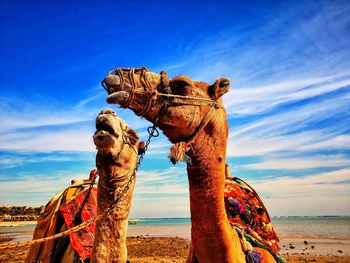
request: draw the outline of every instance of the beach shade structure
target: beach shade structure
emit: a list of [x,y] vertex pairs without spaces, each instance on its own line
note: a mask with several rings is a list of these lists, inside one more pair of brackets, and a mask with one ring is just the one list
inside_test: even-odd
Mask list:
[[[97,216],[97,185],[94,179],[96,174],[96,170],[91,170],[89,180],[73,180],[70,186],[57,193],[46,205],[39,216],[33,236],[33,240],[48,237],[64,231]],[[94,223],[76,232],[74,232],[60,238],[32,245],[25,262],[81,262],[90,257],[93,247],[95,231],[95,225]]]

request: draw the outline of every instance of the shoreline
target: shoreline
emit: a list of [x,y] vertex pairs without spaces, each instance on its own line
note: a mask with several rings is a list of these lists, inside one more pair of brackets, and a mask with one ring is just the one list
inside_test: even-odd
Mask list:
[[[283,234],[280,237],[280,246],[282,254],[287,255],[291,255],[295,254],[315,256],[350,256],[350,238],[338,237],[317,237],[308,235],[290,236]],[[190,225],[149,225],[130,225],[128,228],[127,238],[144,237],[153,239],[160,238],[178,238],[190,243]],[[0,242],[13,242],[31,240],[36,223],[36,221],[14,221],[12,222],[0,222]],[[4,237],[7,240],[3,240]]]
[[10,227],[17,226],[32,225],[36,225],[37,223],[37,221],[0,221],[0,227]]

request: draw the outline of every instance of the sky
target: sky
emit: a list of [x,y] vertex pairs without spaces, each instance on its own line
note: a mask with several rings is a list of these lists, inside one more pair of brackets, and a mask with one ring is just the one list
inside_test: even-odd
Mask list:
[[[87,178],[90,170],[94,168],[96,151],[92,139],[95,127],[95,118],[102,109],[110,107],[139,133],[142,140],[147,139],[146,129],[150,123],[136,116],[130,111],[105,102],[106,94],[100,83],[109,70],[119,67],[138,67],[145,66],[154,72],[167,71],[169,76],[187,75],[193,79],[213,83],[217,77],[223,76],[231,78],[231,90],[223,97],[230,128],[226,159],[232,174],[248,182],[261,196],[271,216],[316,215],[350,215],[350,1],[215,1],[197,0],[139,1],[0,1],[0,205],[45,205],[51,197],[61,189],[69,186],[71,180]],[[167,158],[170,142],[163,136],[154,139],[138,172],[131,217],[189,217],[189,195],[185,164],[172,165]]]

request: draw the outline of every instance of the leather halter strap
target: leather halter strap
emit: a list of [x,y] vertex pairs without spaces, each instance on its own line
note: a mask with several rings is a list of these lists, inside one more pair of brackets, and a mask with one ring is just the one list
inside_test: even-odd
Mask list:
[[[157,98],[163,98],[168,106],[173,104],[178,105],[182,105],[205,106],[214,106],[218,108],[222,108],[222,104],[215,100],[204,98],[200,98],[189,96],[171,94],[171,90],[169,85],[169,81],[166,72],[162,71],[160,74],[161,78],[160,83],[160,87],[161,93],[156,90],[152,90],[150,82],[147,78],[146,74],[149,70],[144,67],[135,69],[133,68],[119,68],[112,70],[108,73],[107,77],[111,75],[118,75],[120,80],[120,84],[121,90],[126,90],[129,94],[128,99],[120,107],[126,108],[130,107],[135,97],[136,83],[135,85],[134,74],[141,74],[140,82],[142,80],[145,91],[141,92],[140,91],[136,92],[147,96],[148,98],[143,109],[136,114],[143,117],[151,108],[153,104]],[[105,90],[110,94],[112,93],[105,80],[105,78],[101,83]],[[125,80],[125,74],[129,79],[130,85]]]
[[[191,164],[191,159],[185,154],[189,149],[189,147],[197,137],[199,133],[208,123],[213,116],[216,109],[223,109],[222,103],[211,99],[171,94],[171,90],[166,72],[162,71],[160,74],[161,78],[160,83],[160,90],[163,92],[159,92],[156,90],[152,90],[151,86],[146,76],[147,68],[143,67],[138,69],[130,68],[118,68],[113,70],[108,73],[108,76],[115,74],[119,75],[121,90],[124,90],[124,86],[129,86],[127,90],[129,94],[127,101],[120,106],[126,108],[130,107],[135,97],[135,93],[136,85],[134,79],[135,72],[140,72],[141,76],[140,81],[142,81],[145,89],[145,92],[138,92],[136,93],[147,95],[148,98],[144,108],[136,114],[140,116],[144,117],[158,98],[164,98],[164,103],[163,107],[167,107],[169,105],[181,105],[204,106],[210,106],[209,110],[203,118],[201,122],[186,142],[180,142],[171,147],[169,157],[174,164],[180,161],[184,161],[189,164]],[[111,92],[104,79],[101,84],[110,95]],[[124,78],[126,74],[123,72],[126,72],[129,79],[130,85],[126,83]]]
[[170,149],[168,158],[169,157],[172,163],[175,164],[179,161],[181,161],[186,162],[186,163],[191,165],[192,161],[190,157],[186,154],[189,150],[191,145],[195,140],[198,136],[200,132],[204,129],[211,119],[212,118],[217,107],[213,106],[215,107],[211,107],[193,133],[187,140],[186,142],[182,141],[174,144]]

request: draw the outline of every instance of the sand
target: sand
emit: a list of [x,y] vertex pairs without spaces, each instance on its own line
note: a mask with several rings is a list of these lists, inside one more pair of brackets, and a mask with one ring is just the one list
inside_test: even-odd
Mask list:
[[[132,263],[136,263],[167,262],[185,262],[187,256],[189,244],[188,240],[180,238],[152,237],[139,236],[137,237],[129,237],[127,240],[129,259]],[[289,255],[284,254],[287,261],[291,263],[308,262],[322,262],[320,263],[332,262],[341,263],[350,262],[350,255],[343,255],[335,250],[333,254],[325,255],[307,255],[305,251],[300,253],[292,252],[288,252]],[[29,248],[27,247],[4,250],[0,251],[0,262],[23,262],[28,252]],[[0,243],[5,242],[9,242],[13,237],[2,235],[0,238]]]

